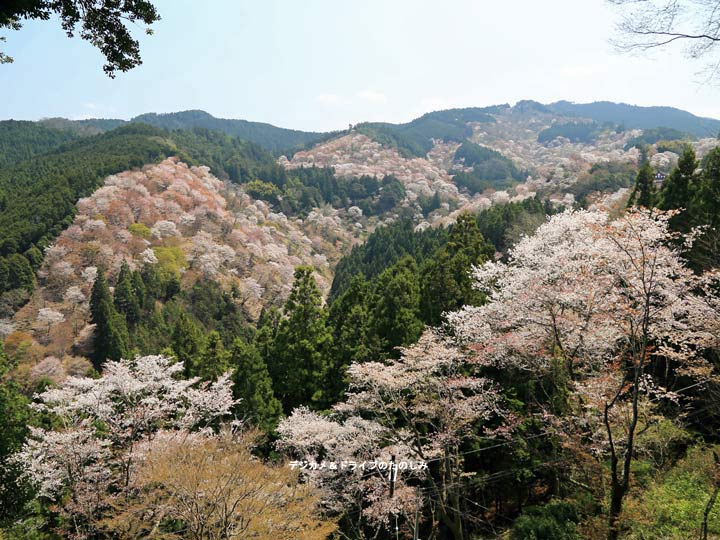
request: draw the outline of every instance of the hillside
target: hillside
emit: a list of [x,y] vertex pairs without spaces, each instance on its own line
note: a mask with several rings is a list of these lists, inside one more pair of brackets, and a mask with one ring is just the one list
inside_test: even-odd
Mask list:
[[142,123],[169,131],[180,130],[190,130],[197,128],[216,131],[254,143],[271,152],[304,146],[325,138],[331,134],[280,128],[267,123],[242,120],[217,118],[204,111],[197,110],[169,113],[144,113],[129,120],[96,118],[79,120],[70,120],[63,118],[52,118],[41,120],[39,124],[49,128],[78,136],[96,135],[129,123]]
[[[406,124],[367,123],[341,133],[306,138],[280,158],[272,151],[296,136],[265,124],[232,124],[197,111],[142,117],[145,122],[88,121],[2,122],[0,135],[0,539],[126,538],[128,525],[179,537],[177,520],[150,519],[146,508],[174,500],[162,491],[173,482],[200,482],[186,492],[204,502],[214,474],[220,483],[257,465],[248,475],[265,483],[271,461],[286,460],[289,471],[268,489],[300,483],[318,504],[297,503],[350,539],[420,537],[601,540],[609,522],[607,503],[619,490],[611,465],[621,460],[632,474],[618,514],[625,540],[693,537],[704,514],[710,531],[720,533],[720,513],[704,512],[717,492],[718,412],[718,276],[720,153],[716,140],[671,127],[629,128],[611,120],[560,113],[551,106],[527,100],[513,105],[432,112]],[[393,498],[378,464],[391,468],[392,455],[400,458]],[[159,455],[154,476],[146,478],[149,456]]]
[[[150,265],[159,276],[178,279],[181,290],[191,290],[196,282],[215,281],[226,291],[231,290],[248,323],[258,318],[262,309],[282,302],[289,294],[294,269],[301,265],[312,265],[320,289],[326,294],[329,289],[334,265],[353,242],[353,226],[347,226],[338,211],[327,209],[313,212],[303,220],[291,220],[251,197],[240,188],[220,181],[211,175],[207,167],[190,167],[173,157],[157,164],[107,177],[102,188],[77,202],[77,213],[71,224],[48,249],[38,273],[39,285],[28,304],[15,315],[12,327],[33,338],[36,362],[49,355],[62,359],[68,355],[87,354],[88,346],[85,342],[92,333],[87,312],[73,304],[87,302],[95,275],[102,270],[113,285],[124,261],[132,271]],[[39,311],[45,310],[64,314],[63,320],[46,326]],[[7,339],[16,339],[11,332]]]
[[679,109],[671,107],[643,107],[619,103],[603,101],[584,104],[579,104],[566,101],[560,101],[546,105],[548,110],[567,116],[588,118],[600,122],[609,122],[622,125],[629,129],[648,129],[660,127],[666,127],[689,133],[700,138],[717,136],[720,131],[720,120],[700,117]]

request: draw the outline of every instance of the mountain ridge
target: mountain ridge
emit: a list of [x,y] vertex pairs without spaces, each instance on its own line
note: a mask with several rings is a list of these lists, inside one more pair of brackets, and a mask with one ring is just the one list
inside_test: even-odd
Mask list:
[[[505,112],[522,113],[538,113],[558,116],[560,120],[586,119],[601,123],[612,123],[627,129],[671,128],[699,137],[716,136],[720,131],[720,120],[696,115],[684,110],[667,106],[642,106],[606,101],[579,103],[563,100],[545,104],[532,100],[521,100],[513,105],[503,104],[479,107],[452,108],[428,112],[408,122],[395,123],[385,122],[360,122],[355,128],[379,142],[396,146],[405,155],[422,156],[431,146],[430,139],[457,140],[466,136],[467,123],[493,122],[493,115]],[[216,117],[204,110],[192,109],[167,113],[145,112],[128,120],[99,118],[76,120],[61,118],[47,118],[37,122],[54,129],[75,131],[78,135],[89,135],[107,131],[128,123],[145,123],[168,130],[203,128],[222,132],[255,143],[272,152],[277,153],[303,149],[323,141],[344,134],[345,130],[317,132],[275,126],[269,123]]]

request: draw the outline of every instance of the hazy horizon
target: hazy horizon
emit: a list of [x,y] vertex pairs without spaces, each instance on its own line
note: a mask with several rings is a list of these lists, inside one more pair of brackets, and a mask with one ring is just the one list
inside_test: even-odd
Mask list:
[[586,1],[556,0],[538,5],[517,0],[489,6],[475,0],[455,0],[441,4],[428,0],[398,0],[391,4],[377,0],[340,3],[324,0],[288,5],[277,0],[236,2],[225,0],[209,7],[184,0],[157,0],[157,7],[163,19],[154,26],[154,35],[146,37],[138,27],[143,65],[111,80],[102,73],[103,56],[86,41],[66,38],[57,21],[29,21],[17,32],[3,32],[7,39],[2,48],[16,59],[14,64],[0,66],[0,85],[6,90],[0,103],[0,117],[30,120],[53,117],[129,119],[145,112],[167,113],[198,108],[220,118],[243,119],[308,131],[338,130],[362,121],[406,122],[432,110],[493,105],[531,99],[544,103],[565,100],[576,102],[609,101],[644,106],[671,106],[703,117],[720,118],[714,87],[697,83],[700,66],[684,59],[680,49],[666,48],[650,56],[619,55],[609,45],[618,14],[603,0]]

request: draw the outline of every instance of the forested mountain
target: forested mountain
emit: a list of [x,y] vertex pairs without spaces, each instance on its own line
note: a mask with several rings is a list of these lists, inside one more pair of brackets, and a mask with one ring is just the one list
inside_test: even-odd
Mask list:
[[629,129],[635,128],[646,129],[661,127],[666,127],[689,133],[697,137],[716,137],[720,131],[720,120],[700,117],[685,111],[671,107],[644,107],[604,101],[583,104],[573,103],[566,101],[559,101],[546,105],[549,110],[563,115],[587,118],[603,123],[608,122],[621,125]]
[[164,114],[148,113],[134,117],[131,121],[145,123],[169,130],[186,129],[198,127],[222,132],[254,143],[270,151],[274,151],[308,145],[321,139],[327,135],[323,133],[309,132],[281,128],[265,123],[228,119],[217,118],[203,111],[196,110]]
[[[526,100],[515,105],[433,112],[406,124],[361,124],[343,134],[299,134],[267,125],[219,120],[200,112],[143,116],[149,122],[86,121],[0,122],[0,540],[181,538],[190,521],[215,532],[242,525],[247,513],[291,532],[277,538],[323,540],[334,532],[352,540],[404,538],[546,540],[656,539],[687,540],[702,528],[720,535],[716,454],[720,454],[718,250],[720,155],[716,138],[694,139],[690,128],[631,129],[617,120],[559,114],[552,106]],[[399,470],[392,492],[387,480],[393,455]],[[278,158],[275,149],[306,145]],[[223,525],[213,517],[223,507]]]
[[25,160],[39,154],[45,153],[56,148],[62,144],[78,138],[76,134],[72,132],[51,128],[42,123],[8,120],[0,122],[0,169],[7,167],[17,162]]

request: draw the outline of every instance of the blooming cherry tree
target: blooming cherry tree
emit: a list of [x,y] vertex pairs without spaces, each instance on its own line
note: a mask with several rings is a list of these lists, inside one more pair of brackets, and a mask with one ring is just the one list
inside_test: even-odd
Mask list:
[[[321,416],[304,408],[297,409],[278,426],[280,448],[306,460],[323,459],[336,463],[358,463],[375,460],[387,462],[393,456],[404,462],[426,462],[434,464],[426,469],[406,468],[399,473],[393,499],[388,496],[387,471],[353,468],[311,472],[312,479],[325,489],[329,510],[361,509],[360,515],[370,527],[389,526],[392,519],[412,516],[424,489],[432,496],[426,501],[456,538],[462,538],[462,528],[457,518],[460,506],[456,491],[448,486],[460,482],[464,468],[459,449],[462,443],[505,416],[499,391],[491,381],[468,373],[468,358],[447,339],[433,331],[427,331],[416,345],[402,350],[400,359],[351,365],[348,371],[350,391],[346,400],[336,405],[330,417]],[[492,436],[492,430],[487,429],[485,434]]]
[[183,365],[163,356],[145,356],[134,360],[108,361],[104,366],[103,374],[99,379],[68,377],[58,388],[51,388],[38,395],[35,408],[56,418],[57,429],[33,428],[27,442],[15,459],[24,466],[27,476],[38,488],[41,495],[57,503],[62,512],[73,517],[71,534],[78,539],[91,536],[95,523],[110,506],[113,498],[121,497],[128,491],[142,446],[153,439],[158,430],[191,430],[206,429],[218,419],[227,415],[234,403],[229,374],[222,375],[216,382],[199,384],[199,379],[182,380],[177,377],[183,370]]
[[656,399],[676,397],[647,376],[652,361],[662,358],[677,376],[689,376],[701,383],[715,376],[711,365],[698,352],[714,342],[713,334],[718,326],[718,313],[707,301],[708,294],[701,294],[703,280],[686,267],[675,247],[677,239],[667,224],[673,214],[635,210],[612,222],[604,212],[570,211],[554,217],[531,237],[523,238],[511,252],[509,264],[490,262],[475,270],[478,287],[489,293],[490,303],[480,307],[467,307],[446,317],[452,329],[474,352],[477,364],[510,370],[548,373],[554,363],[563,365],[567,375],[574,384],[575,395],[587,416],[587,425],[601,423],[605,431],[598,451],[609,458],[611,471],[608,539],[617,539],[623,500],[629,489],[632,462],[643,403]]

